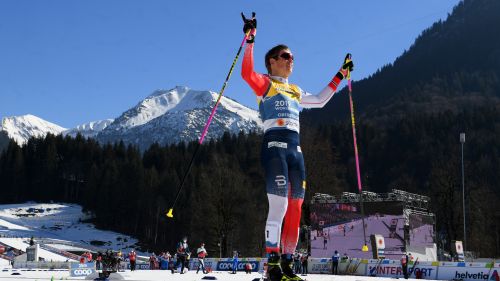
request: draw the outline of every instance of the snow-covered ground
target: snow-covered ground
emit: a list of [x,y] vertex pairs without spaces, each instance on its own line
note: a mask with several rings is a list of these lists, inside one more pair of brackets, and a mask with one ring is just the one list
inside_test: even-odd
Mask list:
[[[22,250],[24,251],[29,245],[29,240],[28,240],[24,238],[5,238],[1,237],[0,239],[0,243],[7,246]],[[40,258],[41,257],[46,261],[61,261],[63,262],[69,260],[73,260],[66,257],[41,248],[37,251]],[[78,261],[75,258],[74,261]]]
[[[161,280],[192,281],[203,280],[202,278],[206,276],[212,276],[216,278],[215,280],[224,281],[251,281],[257,278],[261,278],[262,275],[258,273],[247,274],[243,273],[231,274],[227,272],[213,272],[206,275],[198,274],[194,271],[187,272],[186,274],[171,274],[170,271],[150,270],[140,270],[132,272],[128,271],[118,273],[123,279],[121,280],[131,280],[152,281]],[[19,278],[26,281],[45,280],[62,280],[85,280],[84,277],[69,277],[68,271],[24,271],[18,270],[14,272],[10,271],[0,271],[0,280],[10,280]],[[335,276],[329,275],[309,274],[309,275],[302,277],[309,281],[385,281],[394,280],[394,278],[366,277],[364,276]],[[12,273],[18,273],[21,275],[12,275]]]
[[[88,217],[79,205],[65,204],[55,204],[26,203],[24,204],[0,205],[0,246],[7,248],[15,247],[24,252],[28,245],[29,239],[32,235],[40,245],[40,256],[47,261],[67,260],[72,257],[60,251],[80,251],[88,249],[95,249],[96,242],[102,243],[101,249],[108,249],[121,250],[125,252],[133,248],[137,241],[131,237],[109,231],[98,230],[91,223],[83,223]],[[478,274],[488,276],[498,274],[500,264],[495,264],[495,270],[488,269],[485,263],[470,263],[465,266],[454,263],[445,263],[421,262],[415,269],[429,274],[425,278],[439,278],[443,280],[449,280],[458,275],[463,276],[474,276]],[[0,280],[25,280],[29,281],[42,280],[86,280],[85,277],[71,277],[69,269],[58,269],[54,270],[44,269],[13,269],[7,260],[0,258]],[[166,280],[191,281],[202,280],[206,275],[198,274],[193,271],[183,274],[172,274],[168,271],[156,270],[138,270],[133,272],[127,270],[119,273],[116,280],[141,280],[145,281]],[[377,261],[361,265],[364,270],[355,270],[358,274],[362,275],[372,271],[375,265],[377,269],[376,274],[380,275],[401,277],[399,262],[387,260],[383,265]],[[349,276],[338,276],[314,274],[303,277],[310,281],[334,280],[339,281],[382,281],[394,279],[387,277]],[[207,274],[216,278],[211,280],[257,280],[262,276],[258,273],[246,274],[240,272],[235,275],[224,272],[215,272]],[[320,272],[324,266],[329,271],[326,259],[317,259],[314,264],[310,262],[310,271]],[[331,235],[342,235],[332,230]],[[472,281],[471,277],[463,280]],[[339,269],[342,273],[342,267],[342,263]],[[437,266],[442,267],[439,271]],[[16,261],[16,265],[21,264]],[[89,280],[94,280],[88,276]]]
[[[51,241],[46,244],[52,247],[67,251],[70,246],[74,247],[89,248],[96,246],[102,249],[107,249],[120,250],[123,252],[129,252],[134,247],[138,240],[129,236],[110,231],[97,230],[93,224],[81,222],[88,219],[88,215],[82,212],[82,207],[74,204],[40,203],[25,203],[21,204],[0,205],[0,242],[14,248],[24,251],[28,245],[29,238],[33,236],[37,240],[43,239]],[[52,253],[41,249],[41,256],[47,260],[60,260]],[[138,252],[138,254],[148,254]],[[64,261],[68,258],[64,256]]]
[[10,267],[9,261],[5,259],[0,258],[0,268],[6,268]]

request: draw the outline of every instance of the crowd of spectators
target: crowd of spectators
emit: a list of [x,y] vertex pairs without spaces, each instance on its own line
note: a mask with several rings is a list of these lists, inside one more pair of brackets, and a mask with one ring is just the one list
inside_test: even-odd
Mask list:
[[[128,264],[130,270],[133,271],[137,269],[137,263],[140,259],[134,249],[127,253],[109,249],[106,251],[88,251],[82,252],[79,256],[79,262],[82,264],[91,262],[95,262],[96,269],[100,276],[109,276],[110,273],[126,269]],[[187,242],[187,238],[183,236],[183,239],[177,244],[175,252],[172,254],[168,251],[157,254],[153,252],[147,260],[143,256],[140,269],[161,270],[170,270],[172,274],[177,273],[183,274],[188,270],[192,254],[191,250]],[[213,270],[205,265],[205,258],[209,255],[202,242],[199,247],[194,251],[197,263],[195,263],[196,273],[201,270],[204,275]],[[236,274],[239,269],[249,274],[254,270],[252,263],[248,261],[242,263],[239,259],[240,252],[233,250],[232,263],[230,266],[231,273]],[[297,252],[294,254],[294,268],[297,273],[307,274],[307,264],[309,256],[306,251]],[[2,254],[6,254],[5,248]]]
[[320,230],[325,227],[336,225],[354,220],[359,218],[361,216],[356,211],[356,207],[350,204],[340,204],[327,203],[323,204],[314,204],[311,209],[311,215],[310,213],[311,222],[311,226],[313,230]]
[[308,260],[310,255],[304,250],[300,251],[295,251],[293,255],[292,254],[293,264],[292,269],[296,275],[301,274],[305,277],[308,273],[308,268],[307,270],[308,264]]

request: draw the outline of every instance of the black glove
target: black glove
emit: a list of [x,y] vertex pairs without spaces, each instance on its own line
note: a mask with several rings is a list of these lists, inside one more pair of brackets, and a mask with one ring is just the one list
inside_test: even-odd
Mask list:
[[354,65],[352,61],[352,57],[350,53],[348,53],[345,58],[343,64],[337,73],[334,78],[337,77],[339,80],[340,81],[344,79],[345,78],[349,78],[349,75],[352,70],[353,72]]
[[352,55],[349,53],[348,53],[345,58],[342,68],[344,70],[348,70],[349,72],[353,71],[354,65],[352,61]]
[[252,43],[254,42],[255,34],[255,30],[257,27],[257,21],[255,17],[255,12],[252,12],[252,17],[251,19],[247,19],[242,12],[241,15],[244,23],[243,30],[243,31],[246,35],[249,31],[250,29],[250,34],[249,34],[247,39],[247,43]]

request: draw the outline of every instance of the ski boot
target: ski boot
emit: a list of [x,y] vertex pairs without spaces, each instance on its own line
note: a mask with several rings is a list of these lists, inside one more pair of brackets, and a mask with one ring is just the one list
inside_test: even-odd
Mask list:
[[281,281],[283,275],[280,266],[279,262],[280,258],[279,254],[275,252],[271,252],[268,256],[266,279],[264,280],[271,281]]
[[284,254],[282,255],[281,256],[281,262],[280,262],[282,273],[283,273],[281,281],[303,281],[303,279],[298,276],[294,273],[292,268],[293,260],[292,255],[290,254]]

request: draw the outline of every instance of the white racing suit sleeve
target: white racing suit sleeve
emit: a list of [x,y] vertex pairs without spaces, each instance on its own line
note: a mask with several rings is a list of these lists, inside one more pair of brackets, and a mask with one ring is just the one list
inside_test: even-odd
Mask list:
[[334,76],[328,85],[317,95],[313,95],[306,92],[301,89],[300,90],[302,93],[300,105],[304,108],[322,108],[333,96],[338,87],[342,81],[348,73],[348,71],[341,68],[338,73]]
[[326,86],[319,94],[315,95],[309,93],[304,91],[301,88],[302,94],[300,105],[304,108],[320,108],[324,107],[333,96],[335,92],[330,86]]

